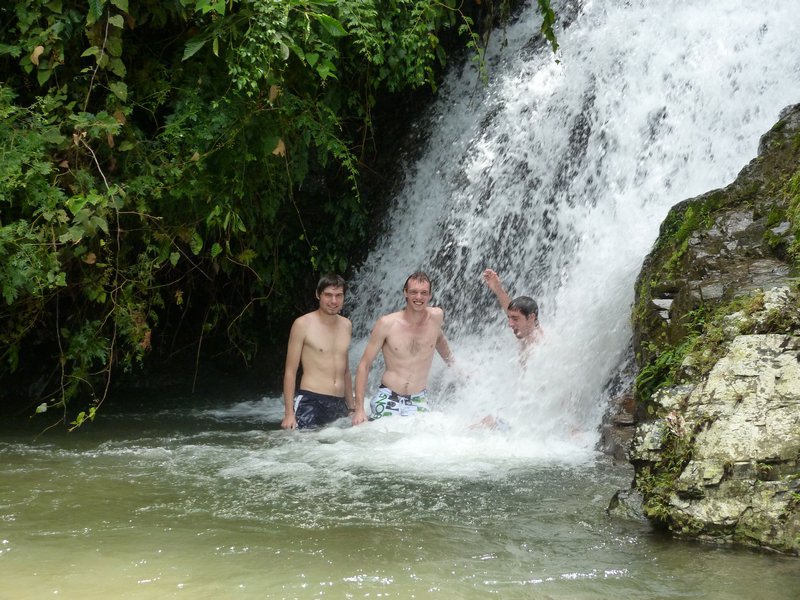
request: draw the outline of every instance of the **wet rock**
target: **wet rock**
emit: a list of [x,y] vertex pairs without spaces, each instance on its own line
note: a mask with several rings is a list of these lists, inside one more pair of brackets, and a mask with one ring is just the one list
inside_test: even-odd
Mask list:
[[607,509],[607,513],[615,517],[631,520],[645,520],[646,518],[642,510],[643,497],[637,490],[618,490],[612,498]]
[[641,494],[642,513],[654,523],[683,537],[761,547],[800,556],[800,288],[797,283],[800,264],[795,234],[800,228],[797,189],[787,183],[800,172],[800,109],[799,105],[784,110],[778,123],[761,139],[759,154],[728,187],[679,203],[665,220],[655,247],[644,263],[637,285],[634,312],[634,349],[639,372],[634,394],[637,423],[628,454],[635,471],[633,489]]
[[645,514],[657,514],[675,534],[770,548],[800,555],[800,453],[800,354],[788,336],[777,334],[737,336],[724,357],[718,361],[705,381],[686,395],[688,388],[684,386],[660,390],[660,405],[671,410],[663,417],[642,423],[637,428],[630,454],[631,460],[639,473],[646,467],[649,471],[667,475],[681,457],[676,449],[676,439],[684,442],[686,461],[671,473],[672,480],[656,499],[644,495]]

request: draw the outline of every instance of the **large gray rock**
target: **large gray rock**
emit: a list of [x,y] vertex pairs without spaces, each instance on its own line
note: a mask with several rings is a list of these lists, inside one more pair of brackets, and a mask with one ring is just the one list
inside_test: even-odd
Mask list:
[[778,123],[762,138],[758,155],[728,187],[679,203],[669,214],[638,278],[633,316],[635,356],[638,372],[634,394],[636,428],[628,454],[636,472],[632,490],[620,493],[611,504],[619,514],[637,514],[631,503],[641,498],[639,509],[647,518],[681,536],[762,547],[800,556],[800,287],[800,109],[799,105],[784,110]]
[[778,123],[761,139],[758,157],[745,167],[734,182],[728,186],[679,203],[672,209],[662,225],[655,247],[645,260],[636,285],[637,300],[633,316],[635,356],[640,367],[650,363],[666,350],[679,344],[692,332],[692,313],[700,309],[706,310],[761,289],[791,284],[796,276],[797,233],[800,223],[792,223],[797,217],[797,183],[790,185],[791,177],[800,178],[800,104],[784,109]]
[[800,349],[800,338],[777,334],[737,335],[703,382],[695,386],[685,385],[662,389],[656,397],[664,415],[638,426],[629,458],[637,467],[637,484],[642,492],[644,513],[679,534],[719,541],[731,541],[800,555]]

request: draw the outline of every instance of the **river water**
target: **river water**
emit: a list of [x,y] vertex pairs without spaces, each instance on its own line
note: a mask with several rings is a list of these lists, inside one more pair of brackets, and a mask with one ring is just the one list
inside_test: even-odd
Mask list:
[[791,599],[800,587],[800,569],[796,559],[669,540],[644,523],[611,519],[604,512],[612,493],[630,481],[631,469],[585,449],[582,443],[546,447],[514,434],[455,428],[443,414],[433,413],[411,425],[412,419],[358,428],[338,424],[318,432],[291,434],[277,428],[283,412],[279,398],[236,399],[227,394],[204,401],[143,402],[136,408],[104,407],[103,419],[77,434],[48,434],[40,438],[4,432],[0,437],[0,598],[11,600],[54,598],[94,599],[227,598],[517,598],[548,599],[618,598]]
[[[280,398],[229,390],[200,398],[131,391],[126,402],[106,402],[97,421],[71,434],[30,423],[0,424],[0,599],[77,598],[630,598],[795,599],[800,585],[798,559],[672,540],[641,522],[609,519],[604,510],[614,492],[629,485],[632,469],[595,452],[601,415],[630,351],[629,317],[635,277],[671,205],[727,183],[756,153],[759,136],[774,124],[781,108],[800,99],[800,2],[596,0],[557,6],[568,25],[560,31],[560,55],[530,43],[540,22],[529,7],[517,24],[492,36],[487,88],[468,66],[449,73],[429,114],[416,125],[420,146],[397,163],[407,176],[377,245],[354,276],[346,307],[356,336],[350,358],[353,368],[376,316],[401,307],[401,283],[417,267],[433,274],[435,301],[446,309],[446,330],[459,367],[447,370],[436,358],[430,380],[432,412],[415,419],[386,419],[356,428],[341,423],[316,432],[282,432]],[[536,295],[546,336],[521,371],[515,341],[479,275],[486,266],[496,268],[511,293]],[[507,431],[470,429],[485,414],[500,415],[511,425]],[[369,384],[376,385],[381,364],[376,364]]]

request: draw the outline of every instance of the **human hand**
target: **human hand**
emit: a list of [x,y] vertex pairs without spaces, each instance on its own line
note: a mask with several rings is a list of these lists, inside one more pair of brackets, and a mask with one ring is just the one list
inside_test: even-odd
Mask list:
[[294,415],[290,415],[283,418],[281,424],[281,428],[287,430],[292,430],[297,429],[297,425],[296,420]]
[[494,270],[486,268],[483,272],[483,278],[488,286],[492,291],[496,293],[503,288],[498,274]]
[[367,421],[367,417],[365,411],[362,409],[356,409],[352,414],[351,419],[353,427],[354,426],[358,425]]

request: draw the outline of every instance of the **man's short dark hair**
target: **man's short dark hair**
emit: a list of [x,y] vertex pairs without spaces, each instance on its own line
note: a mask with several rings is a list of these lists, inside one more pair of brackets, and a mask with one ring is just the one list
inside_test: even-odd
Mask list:
[[533,298],[526,296],[521,296],[513,299],[508,305],[507,310],[514,310],[520,312],[523,316],[527,318],[532,315],[538,319],[538,307],[537,303]]
[[423,282],[427,282],[429,285],[429,290],[432,295],[432,283],[430,279],[426,273],[422,271],[416,271],[409,276],[405,282],[403,287],[403,291],[407,290],[409,282],[412,280]]
[[347,285],[344,278],[337,274],[323,274],[321,277],[317,285],[316,292],[318,296],[328,287],[341,287],[345,293]]

